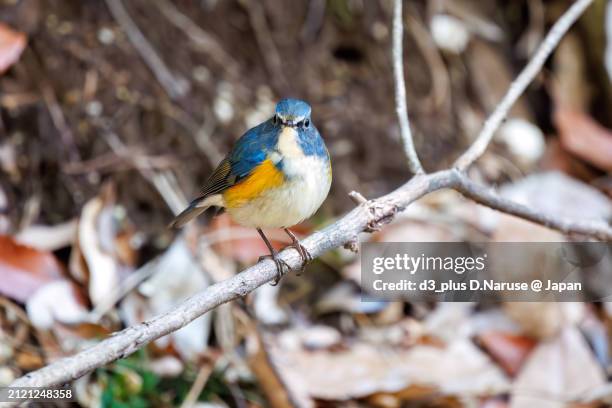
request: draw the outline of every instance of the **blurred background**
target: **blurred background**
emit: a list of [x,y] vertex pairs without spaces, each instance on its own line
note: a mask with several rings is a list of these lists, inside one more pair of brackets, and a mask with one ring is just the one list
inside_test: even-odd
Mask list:
[[[332,155],[334,178],[331,194],[317,215],[294,230],[302,236],[330,223],[354,206],[347,193],[355,189],[369,199],[393,190],[411,177],[400,141],[394,105],[390,45],[392,2],[356,0],[264,1],[171,0],[0,0],[0,387],[30,371],[89,346],[110,333],[162,313],[190,295],[253,264],[267,250],[255,232],[232,224],[225,216],[195,222],[182,235],[166,228],[174,213],[182,209],[239,136],[271,115],[277,99],[290,96],[306,100],[313,106],[313,118]],[[301,277],[287,276],[278,287],[265,286],[243,300],[226,305],[128,357],[73,383],[80,406],[133,407],[197,406],[240,407],[338,406],[345,407],[598,407],[612,404],[609,349],[612,309],[608,303],[497,303],[493,305],[361,302],[359,256],[348,249],[338,249],[313,262]],[[498,186],[501,194],[557,216],[612,220],[612,87],[612,10],[607,1],[597,0],[568,34],[497,133],[494,143],[470,173],[476,181]],[[417,0],[404,2],[404,60],[409,114],[420,159],[428,172],[446,168],[468,145],[551,26],[572,2],[566,0]],[[410,206],[390,227],[361,239],[384,241],[564,241],[564,235],[475,205],[452,192],[437,192]],[[283,232],[269,231],[278,248],[288,244]],[[538,272],[526,261],[525,275]]]

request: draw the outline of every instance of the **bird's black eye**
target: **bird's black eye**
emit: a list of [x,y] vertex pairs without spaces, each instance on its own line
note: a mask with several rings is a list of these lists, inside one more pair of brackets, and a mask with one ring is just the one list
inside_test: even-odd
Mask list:
[[308,128],[310,125],[310,120],[308,119],[306,119],[303,121],[304,127]]

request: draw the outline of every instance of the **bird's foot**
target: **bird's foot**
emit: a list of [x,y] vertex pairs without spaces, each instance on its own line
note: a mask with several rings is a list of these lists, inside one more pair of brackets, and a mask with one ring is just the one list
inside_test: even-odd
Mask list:
[[299,254],[302,259],[302,264],[299,271],[297,273],[298,276],[302,274],[305,269],[307,264],[313,260],[312,256],[309,252],[292,233],[288,230],[286,230],[289,235],[292,239],[292,244],[289,246],[294,248]]
[[291,269],[287,262],[279,258],[275,252],[275,254],[260,256],[258,260],[259,261],[266,259],[270,259],[276,264],[277,274],[271,286],[276,286],[279,282],[285,272],[285,267],[287,271]]

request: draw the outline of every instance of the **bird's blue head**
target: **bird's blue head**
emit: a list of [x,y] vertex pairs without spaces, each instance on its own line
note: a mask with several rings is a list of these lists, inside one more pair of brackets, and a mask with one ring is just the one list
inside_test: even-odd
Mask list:
[[311,109],[310,105],[304,101],[296,99],[285,98],[279,101],[275,109],[275,115],[273,119],[274,123],[279,123],[284,125],[293,127],[298,126],[303,126],[308,127],[310,123]]
[[[276,106],[274,115],[270,122],[278,132],[274,132],[278,137],[273,143],[281,143],[283,137],[295,137],[303,154],[308,156],[315,155],[329,161],[328,153],[324,143],[318,131],[311,120],[311,106],[306,102],[301,100],[287,98],[279,101]],[[287,131],[288,129],[293,129],[295,132]]]

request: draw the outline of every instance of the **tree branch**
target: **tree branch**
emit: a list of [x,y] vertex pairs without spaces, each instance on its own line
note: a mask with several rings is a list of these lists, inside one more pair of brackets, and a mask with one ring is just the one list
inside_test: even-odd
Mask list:
[[[190,298],[168,312],[143,323],[128,328],[115,334],[94,346],[75,355],[55,362],[39,370],[29,373],[12,383],[11,387],[26,386],[37,386],[42,387],[62,384],[75,379],[99,367],[129,355],[153,340],[177,330],[207,312],[222,304],[246,295],[258,287],[273,280],[276,274],[276,266],[272,260],[264,260],[231,278],[211,286],[202,292]],[[357,207],[335,223],[302,241],[305,248],[315,257],[328,250],[342,245],[364,230],[372,230],[392,218],[398,208],[404,208],[411,202],[430,191],[432,191],[445,180],[449,181],[448,172],[433,175],[423,178],[415,177],[403,187],[379,200]],[[302,259],[295,250],[290,249],[280,252],[280,258],[288,263],[291,268],[299,268]]]
[[[275,264],[270,260],[264,260],[231,278],[216,284],[188,299],[173,309],[146,322],[130,327],[75,355],[55,362],[34,372],[29,373],[13,382],[10,387],[47,387],[63,384],[80,377],[97,368],[129,355],[154,340],[181,328],[200,316],[222,304],[246,295],[262,285],[273,280],[277,274]],[[447,188],[456,189],[471,199],[501,211],[568,233],[577,233],[612,241],[612,228],[603,224],[564,220],[559,220],[498,196],[473,182],[456,170],[446,170],[428,175],[417,175],[404,185],[390,194],[362,204],[328,227],[311,235],[301,242],[314,257],[355,240],[359,233],[377,230],[393,219],[397,212],[404,210],[409,204],[428,193]],[[294,249],[286,249],[278,255],[293,269],[299,269],[301,258]]]
[[424,171],[417,154],[414,146],[413,139],[407,112],[406,99],[406,92],[404,76],[403,55],[403,29],[402,0],[395,0],[393,14],[392,47],[393,69],[394,74],[395,94],[396,111],[399,124],[401,137],[405,152],[411,172],[415,174],[422,174]]
[[175,77],[166,66],[162,59],[158,56],[153,47],[145,37],[129,15],[121,0],[106,0],[106,3],[112,15],[124,31],[134,47],[152,71],[157,79],[171,99],[177,99],[187,94],[190,87],[188,81],[183,78]]
[[551,53],[558,44],[563,36],[594,0],[577,0],[559,19],[553,26],[529,62],[510,86],[507,92],[492,114],[488,118],[479,134],[469,149],[458,158],[453,167],[460,170],[465,170],[484,153],[495,133],[513,105],[518,99],[538,73]]
[[216,62],[232,75],[235,76],[239,75],[240,69],[239,65],[236,61],[224,48],[217,40],[216,38],[204,30],[186,15],[181,12],[174,3],[168,0],[157,0],[152,3],[158,8],[163,16],[172,24],[177,28],[183,31],[199,49],[206,53]]
[[590,220],[588,221],[566,219],[539,212],[529,207],[519,203],[502,198],[486,187],[478,184],[471,180],[463,173],[458,172],[456,182],[452,187],[460,193],[474,201],[496,210],[557,230],[566,234],[578,234],[593,237],[601,240],[608,241],[612,240],[612,228],[603,221]]

